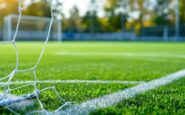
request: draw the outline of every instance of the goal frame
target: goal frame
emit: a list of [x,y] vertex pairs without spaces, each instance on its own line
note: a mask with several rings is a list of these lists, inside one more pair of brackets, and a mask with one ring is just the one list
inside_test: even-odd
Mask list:
[[[19,15],[17,14],[11,14],[9,15],[8,15],[5,17],[4,18],[3,34],[3,41],[12,41],[12,39],[14,32],[13,34],[12,20],[14,19],[18,20]],[[24,19],[22,20],[26,19],[24,20],[40,21],[43,21],[49,23],[51,19],[48,17],[32,16],[26,15],[22,15],[21,20]],[[55,19],[54,18],[54,23],[57,23],[57,26],[56,37],[52,40],[57,41],[62,41],[62,24],[61,20]]]

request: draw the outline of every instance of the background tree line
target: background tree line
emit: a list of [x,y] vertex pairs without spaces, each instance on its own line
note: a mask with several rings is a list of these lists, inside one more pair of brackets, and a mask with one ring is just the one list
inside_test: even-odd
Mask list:
[[[99,0],[91,0],[92,7],[88,10],[84,16],[80,16],[78,7],[74,6],[70,11],[70,17],[67,18],[62,12],[62,4],[60,0],[54,0],[53,4],[55,9],[55,16],[62,19],[63,31],[68,32],[92,32],[90,33],[99,32],[109,32],[130,31],[134,31],[139,34],[140,30],[145,27],[158,26],[174,26],[175,22],[175,10],[176,0],[106,0],[106,1],[103,7],[105,13],[105,17],[98,17],[97,13],[96,4]],[[42,0],[29,6],[23,13],[24,15],[41,16],[50,17],[50,8],[47,0]],[[18,0],[0,0],[0,27],[3,28],[3,17],[11,13],[17,13]],[[180,24],[185,24],[185,7],[184,0],[179,0],[180,20]]]

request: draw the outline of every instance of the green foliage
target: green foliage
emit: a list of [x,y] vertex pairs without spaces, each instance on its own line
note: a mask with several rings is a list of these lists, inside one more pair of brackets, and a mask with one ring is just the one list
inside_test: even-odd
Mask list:
[[155,18],[153,19],[157,26],[158,25],[168,25],[173,22],[174,25],[174,21],[175,19],[169,17],[175,17],[174,15],[175,11],[176,10],[172,8],[171,9],[170,4],[172,4],[172,0],[164,0],[166,1],[162,0],[157,0],[157,4],[155,6],[155,8],[154,8],[157,13],[153,16]]
[[47,17],[51,17],[50,8],[50,4],[49,6],[48,2],[44,1],[40,1],[40,2],[33,3],[33,4],[29,6],[26,10],[23,11],[23,14],[28,15],[36,16]]
[[185,23],[185,14],[184,10],[185,12],[185,7],[184,0],[179,0],[180,4],[179,2],[180,9],[179,7],[180,13],[180,21],[181,23]]
[[114,17],[115,15],[115,11],[118,6],[118,1],[116,0],[107,0],[105,4],[104,8],[106,12],[108,17]]
[[80,21],[79,10],[78,9],[75,5],[70,11],[70,16],[68,20],[68,30],[66,31],[71,32],[80,32],[81,31],[80,26],[81,21],[80,23],[81,19]]
[[11,13],[17,13],[17,10],[18,4],[17,0],[5,0],[7,1],[3,0],[5,1],[0,0],[0,5],[3,5],[4,3],[5,7],[4,8],[0,8],[0,31],[2,29],[3,25],[3,17]]
[[[63,15],[63,26],[64,24],[63,30],[66,32],[92,32],[90,33],[97,32],[115,32],[124,30],[135,30],[136,35],[140,35],[142,27],[161,26],[165,25],[170,26],[174,26],[175,24],[175,4],[174,0],[145,0],[147,1],[141,0],[106,0],[105,4],[103,9],[105,13],[105,17],[98,17],[98,10],[99,8],[95,5],[99,2],[94,0],[91,1],[92,5],[90,5],[95,7],[94,11],[93,12],[90,6],[89,9],[84,16],[79,16],[79,11],[77,7],[74,7],[70,10],[72,11],[69,18],[68,17],[66,18],[64,14],[62,14],[62,5],[63,5],[59,0],[55,0],[59,2],[54,6],[55,17],[61,17],[61,15]],[[48,0],[42,0],[29,6],[24,12],[25,15],[41,16],[50,17],[50,12],[49,5],[47,1]],[[17,13],[18,1],[16,0],[9,0],[7,1],[0,1],[0,4],[6,4],[6,7],[1,9],[0,12],[0,30],[3,26],[3,17],[11,13]],[[179,0],[180,20],[181,24],[185,23],[185,11],[184,13],[185,8],[184,1],[183,0]],[[151,22],[151,24],[146,24],[147,22]],[[129,25],[129,29],[128,28]]]

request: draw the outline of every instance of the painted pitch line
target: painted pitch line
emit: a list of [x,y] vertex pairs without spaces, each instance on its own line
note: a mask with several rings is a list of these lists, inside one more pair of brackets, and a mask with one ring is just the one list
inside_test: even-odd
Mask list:
[[[146,82],[142,81],[123,81],[109,80],[45,80],[41,81],[43,80],[39,80],[36,82],[40,84],[47,83],[55,83],[53,84],[60,83],[85,83],[100,84],[141,84]],[[23,84],[27,84],[34,83],[34,81],[18,81],[14,82],[10,82],[10,84],[14,85]],[[1,81],[0,85],[3,85],[4,83],[4,82],[2,83]]]
[[[161,86],[166,85],[173,82],[174,81],[179,79],[185,77],[185,70],[182,70],[175,73],[165,76],[161,78],[150,81],[143,84],[141,84],[137,86],[120,91],[112,94],[107,95],[84,102],[79,105],[76,106],[66,110],[65,112],[68,114],[72,114],[76,113],[76,115],[81,114],[85,115],[90,113],[90,112],[95,110],[97,109],[104,108],[117,104],[122,101],[133,97],[144,92],[157,88]],[[58,113],[64,113],[64,111],[62,111]]]
[[58,52],[57,55],[66,55],[81,56],[102,56],[106,55],[110,56],[108,55],[113,56],[120,56],[135,57],[165,57],[170,58],[168,57],[173,58],[185,58],[185,55],[183,54],[172,54],[156,53],[141,53],[143,52],[139,53],[133,52],[134,53],[124,52]]

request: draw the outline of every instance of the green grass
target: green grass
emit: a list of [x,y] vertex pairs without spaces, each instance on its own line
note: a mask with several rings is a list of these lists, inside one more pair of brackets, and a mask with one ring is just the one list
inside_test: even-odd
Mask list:
[[[65,100],[74,104],[80,104],[80,103],[96,97],[102,96],[104,95],[113,93],[126,88],[133,86],[134,85],[127,85],[109,84],[103,84],[105,85],[99,84],[90,84],[87,83],[83,84],[39,84],[38,87],[40,89],[46,88],[47,87],[54,86],[59,93],[61,97]],[[40,93],[40,98],[43,103],[45,109],[50,110],[54,110],[61,106],[63,104],[64,104],[55,93],[53,90],[47,90],[45,91]],[[12,93],[16,95],[17,94],[30,94],[35,89],[31,86],[17,90],[13,91]],[[36,104],[37,105],[30,110],[36,110],[40,108],[40,107],[37,101]],[[18,85],[11,85],[11,87],[18,87]],[[25,112],[19,111],[17,111],[23,113]],[[1,113],[1,109],[0,111]]]
[[[185,68],[185,43],[140,43],[118,42],[66,42],[62,43],[50,42],[47,47],[42,60],[37,69],[37,76],[39,80],[107,80],[149,81],[177,71]],[[65,100],[74,102],[75,103],[80,103],[87,100],[107,94],[110,94],[119,90],[134,86],[135,85],[127,85],[109,84],[105,85],[99,84],[46,84],[42,85],[39,85],[39,89],[51,85],[55,85],[60,94]],[[20,64],[19,69],[25,69],[33,66],[36,62],[41,50],[43,43],[39,42],[19,42],[17,45],[19,50]],[[5,44],[5,45],[0,44],[0,76],[5,76],[13,70],[15,66],[15,53],[14,48],[10,45]],[[148,94],[143,94],[138,97],[145,98],[143,101],[144,105],[135,106],[132,108],[127,107],[127,108],[123,110],[118,107],[110,108],[103,110],[97,112],[103,114],[107,112],[109,113],[114,112],[118,109],[118,113],[137,113],[138,110],[141,115],[144,110],[142,107],[148,106],[150,98],[149,98]],[[17,73],[12,81],[25,80],[33,80],[33,72],[27,72],[25,73]],[[50,97],[51,99],[52,97],[49,90],[45,95],[50,95],[48,96],[43,96],[43,100],[47,103]],[[24,92],[28,92],[32,88],[26,88],[20,91],[15,91],[16,94],[21,94]],[[52,104],[52,107],[48,104],[48,108],[53,108],[58,105],[57,101],[56,104]],[[164,92],[165,91],[172,93],[170,89],[164,88]],[[120,104],[123,109],[126,104]],[[156,93],[155,91],[151,91],[151,95]],[[136,108],[135,112],[130,112],[134,108]],[[161,111],[161,114],[166,112]],[[163,89],[159,90],[163,92]],[[173,95],[172,98],[176,98]],[[147,111],[149,114],[149,108]],[[133,100],[138,101],[134,98]],[[160,114],[160,109],[158,109]],[[156,104],[153,104],[152,107]],[[167,100],[170,98],[166,98]],[[169,94],[165,95],[168,96]]]
[[160,115],[158,114],[165,115],[170,115],[168,114],[175,115],[181,115],[185,113],[185,78],[184,78],[166,86],[161,87],[157,89],[153,90],[150,91],[137,96],[134,98],[129,99],[119,103],[120,104],[115,105],[115,106],[104,109],[99,110],[91,114],[97,115],[96,114],[104,115],[108,115],[112,114],[117,115],[130,114],[128,115],[135,114],[133,115],[137,114],[142,115],[147,114]]

